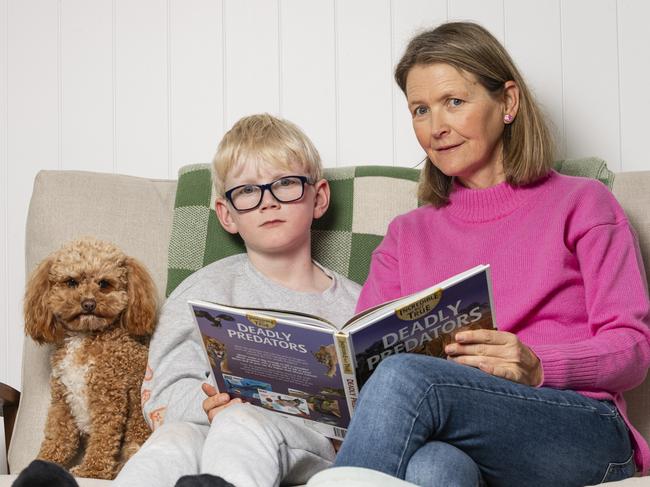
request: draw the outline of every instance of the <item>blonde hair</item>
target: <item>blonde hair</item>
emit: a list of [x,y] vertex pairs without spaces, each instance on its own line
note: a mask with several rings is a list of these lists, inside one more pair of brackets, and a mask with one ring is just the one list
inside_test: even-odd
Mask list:
[[[554,144],[542,113],[519,71],[505,49],[496,38],[480,25],[467,22],[451,22],[415,36],[409,43],[395,70],[395,81],[406,95],[406,84],[409,72],[415,66],[443,63],[474,75],[479,83],[495,98],[502,94],[505,82],[513,80],[519,88],[519,109],[513,122],[505,125],[502,136],[503,148],[503,164],[506,180],[512,187],[529,184],[548,174],[552,167],[554,154]],[[437,207],[444,206],[447,202],[453,179],[444,174],[428,160],[421,173],[418,194],[421,201],[430,203]]]
[[212,163],[212,178],[216,193],[220,197],[224,197],[225,187],[225,178],[233,171],[240,170],[245,165],[250,164],[257,168],[264,167],[280,168],[290,170],[298,167],[305,172],[312,182],[322,179],[322,166],[320,156],[312,142],[301,130],[298,126],[290,122],[265,113],[243,117],[226,133],[220,142]]

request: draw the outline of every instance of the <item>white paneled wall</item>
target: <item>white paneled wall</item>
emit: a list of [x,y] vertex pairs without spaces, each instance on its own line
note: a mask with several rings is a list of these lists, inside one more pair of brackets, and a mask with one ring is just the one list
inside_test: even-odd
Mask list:
[[[593,2],[589,0],[573,0],[563,2],[561,8],[561,32],[563,51],[564,135],[568,142],[566,147],[568,156],[573,157],[591,151],[609,161],[614,169],[621,169],[620,148],[620,119],[617,21],[617,2]],[[584,22],[586,9],[590,11],[589,22]]]
[[59,56],[60,98],[59,128],[60,132],[60,168],[65,169],[81,168],[95,171],[112,172],[114,168],[114,148],[113,63],[113,6],[111,1],[63,0],[60,6]]
[[242,115],[266,110],[295,121],[313,138],[327,166],[359,164],[415,165],[423,156],[413,136],[402,94],[393,82],[392,71],[412,33],[452,19],[474,20],[484,25],[507,46],[549,116],[556,133],[561,156],[601,156],[617,171],[650,169],[650,160],[646,153],[650,91],[646,87],[650,74],[650,2],[639,0],[0,0],[0,311],[0,380],[20,388],[21,302],[24,285],[24,224],[34,176],[39,169],[79,169],[172,179],[182,165],[210,160],[223,133]]
[[[13,381],[13,385],[18,385],[19,376],[16,370],[19,366],[18,357],[9,357],[9,348],[19,348],[20,342],[9,345],[19,333],[17,329],[20,325],[9,326],[10,316],[16,314],[14,309],[10,314],[9,303],[9,284],[8,261],[9,257],[8,232],[8,192],[9,180],[8,176],[7,111],[8,106],[7,87],[7,72],[8,34],[7,23],[8,9],[7,0],[0,0],[0,381]],[[5,463],[0,458],[0,470]],[[18,303],[14,302],[12,306],[17,309]],[[0,436],[0,442],[4,437]]]
[[279,3],[280,51],[280,101],[279,114],[297,123],[309,134],[324,160],[329,161],[336,161],[338,143],[337,132],[339,109],[337,98],[337,59],[336,52],[337,42],[334,3],[317,0],[284,0]]

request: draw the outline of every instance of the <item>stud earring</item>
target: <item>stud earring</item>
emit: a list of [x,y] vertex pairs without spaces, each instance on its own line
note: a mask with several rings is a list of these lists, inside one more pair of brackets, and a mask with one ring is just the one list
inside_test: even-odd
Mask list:
[[513,117],[512,115],[508,114],[507,113],[504,117],[504,123],[508,124],[512,122],[514,118]]

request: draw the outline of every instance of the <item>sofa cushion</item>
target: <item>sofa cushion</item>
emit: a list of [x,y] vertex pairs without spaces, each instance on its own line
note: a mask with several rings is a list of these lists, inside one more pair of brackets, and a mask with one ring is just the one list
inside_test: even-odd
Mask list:
[[[650,194],[648,190],[650,186],[650,171],[618,173],[612,189],[615,196],[624,209],[629,220],[637,234],[640,249],[645,266],[646,279],[650,278]],[[642,385],[624,394],[628,407],[628,414],[631,421],[643,436],[650,442],[650,374]]]
[[611,190],[614,182],[615,174],[607,168],[606,162],[599,158],[592,157],[590,158],[574,159],[560,160],[555,163],[554,168],[560,173],[571,176],[586,177],[596,179],[600,181],[604,184]]

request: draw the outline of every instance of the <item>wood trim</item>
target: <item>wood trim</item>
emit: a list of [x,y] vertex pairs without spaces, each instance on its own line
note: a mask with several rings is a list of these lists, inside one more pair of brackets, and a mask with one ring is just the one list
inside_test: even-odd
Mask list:
[[20,399],[20,392],[9,386],[3,383],[0,383],[0,415],[3,416],[4,421],[5,443],[6,452],[8,452]]

